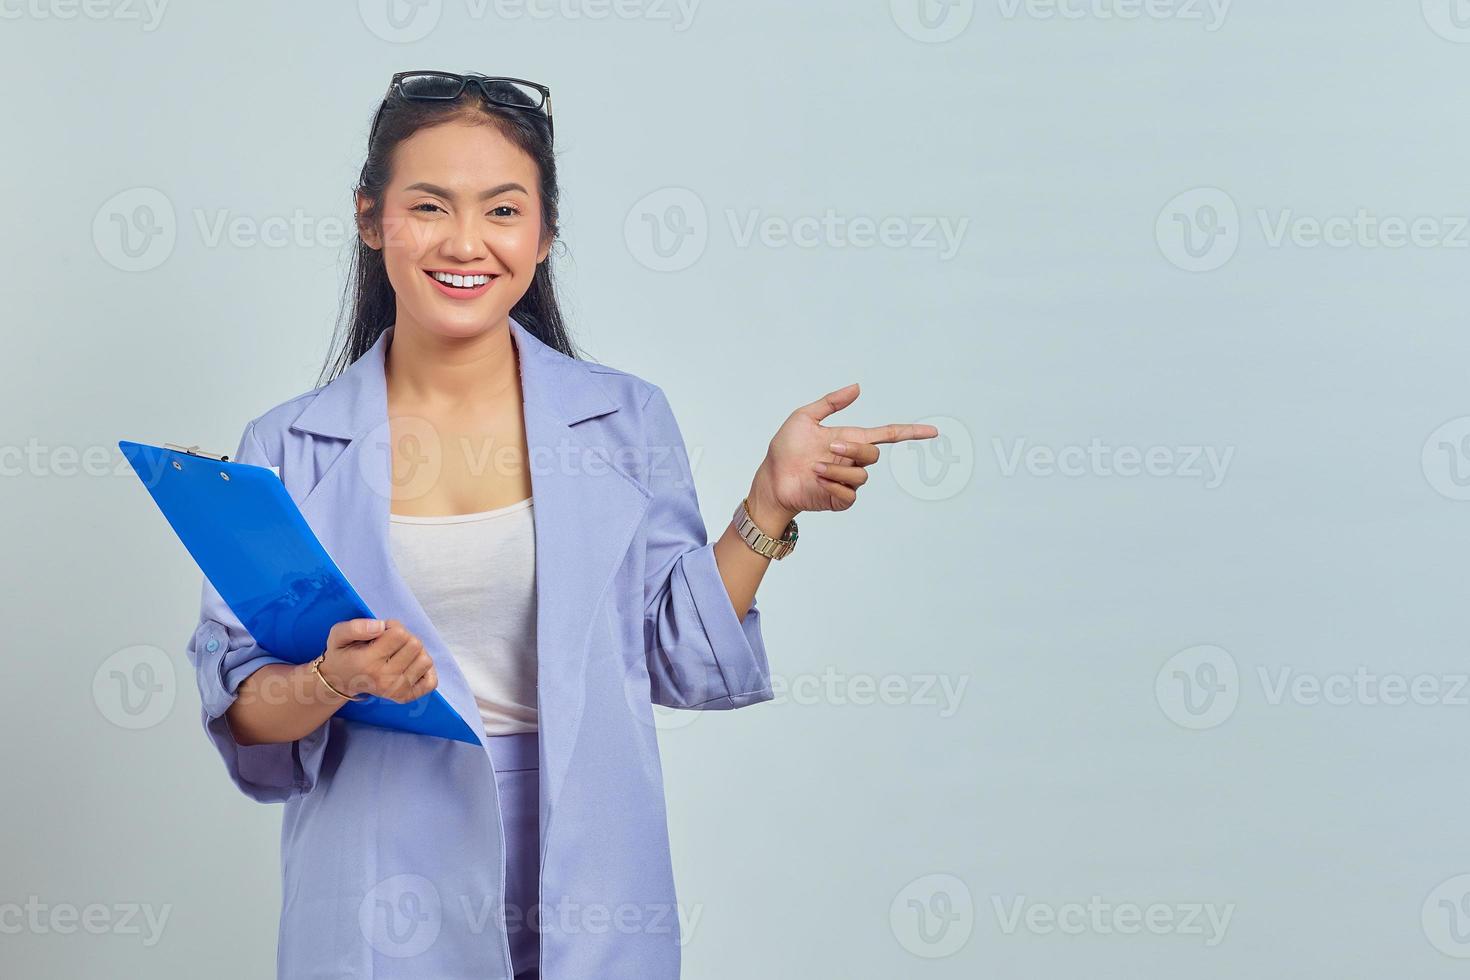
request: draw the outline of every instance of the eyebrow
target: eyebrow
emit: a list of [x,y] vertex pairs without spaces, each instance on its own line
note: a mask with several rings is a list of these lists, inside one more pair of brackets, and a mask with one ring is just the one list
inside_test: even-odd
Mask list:
[[[481,201],[511,191],[518,191],[529,196],[528,192],[525,187],[516,182],[506,182],[483,191],[478,196]],[[444,198],[451,199],[456,198],[455,194],[437,185],[426,182],[417,182],[405,188],[406,191],[421,190]]]

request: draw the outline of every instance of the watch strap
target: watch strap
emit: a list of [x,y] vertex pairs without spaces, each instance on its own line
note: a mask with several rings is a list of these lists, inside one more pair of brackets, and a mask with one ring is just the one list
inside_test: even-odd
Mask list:
[[732,519],[738,535],[755,551],[765,557],[780,560],[793,551],[796,545],[798,536],[798,527],[795,519],[789,521],[780,538],[775,538],[763,532],[750,516],[748,508],[748,498],[742,498]]

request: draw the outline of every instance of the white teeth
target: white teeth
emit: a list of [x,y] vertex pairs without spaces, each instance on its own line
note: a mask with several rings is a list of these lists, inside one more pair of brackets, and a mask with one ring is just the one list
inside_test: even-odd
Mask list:
[[467,276],[438,272],[430,272],[431,276],[441,283],[462,288],[473,288],[488,282],[491,277],[487,275],[477,275]]
[[464,289],[470,289],[484,285],[490,282],[490,276],[457,276],[450,272],[430,272],[431,276],[449,287],[458,287]]

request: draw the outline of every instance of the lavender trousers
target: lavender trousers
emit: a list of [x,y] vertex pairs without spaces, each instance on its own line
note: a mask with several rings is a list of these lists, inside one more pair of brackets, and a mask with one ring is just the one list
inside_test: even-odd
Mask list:
[[539,793],[538,732],[487,736],[490,755],[495,769],[506,842],[505,921],[515,980],[539,980],[539,866]]

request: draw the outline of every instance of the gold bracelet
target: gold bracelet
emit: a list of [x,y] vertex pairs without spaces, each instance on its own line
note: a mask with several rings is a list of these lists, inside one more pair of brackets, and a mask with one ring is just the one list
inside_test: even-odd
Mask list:
[[311,669],[318,679],[329,691],[346,701],[359,701],[366,700],[367,695],[355,696],[350,696],[336,689],[324,676],[320,670],[320,666],[325,660],[325,652],[311,663]]

